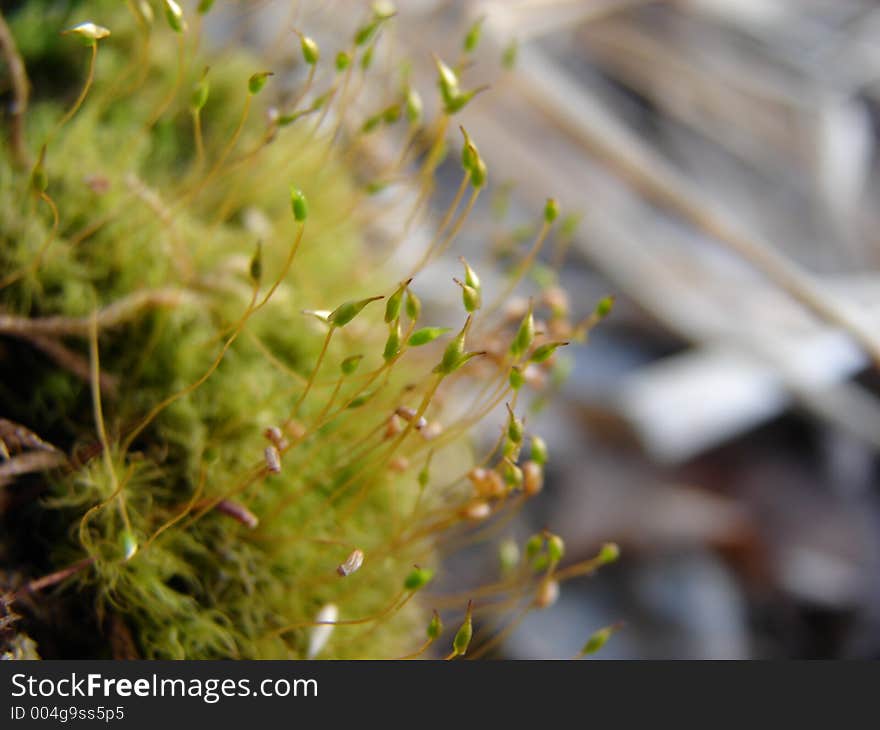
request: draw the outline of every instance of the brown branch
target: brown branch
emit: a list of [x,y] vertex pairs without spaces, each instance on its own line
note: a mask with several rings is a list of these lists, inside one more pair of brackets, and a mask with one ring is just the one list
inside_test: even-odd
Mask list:
[[13,36],[1,12],[0,13],[0,54],[6,63],[12,85],[13,95],[13,102],[11,110],[10,141],[14,160],[18,166],[26,168],[29,164],[29,156],[26,149],[24,119],[27,108],[30,91],[30,85],[28,80],[24,63],[19,53]]
[[[183,290],[175,289],[161,289],[136,292],[109,305],[97,313],[97,321],[99,329],[112,328],[132,318],[142,310],[147,308],[174,307],[193,299],[194,295]],[[51,336],[68,335],[88,336],[91,325],[92,316],[78,318],[61,316],[34,318],[0,313],[0,334],[20,336],[47,335]]]
[[[85,382],[90,382],[90,373],[88,360],[70,349],[54,338],[28,333],[22,333],[16,336],[29,343],[53,360],[57,364]],[[118,390],[119,380],[117,376],[103,372],[99,374],[100,387],[102,394],[114,398]]]
[[8,460],[0,462],[0,487],[7,485],[23,474],[46,471],[59,466],[66,462],[66,458],[63,453],[56,451],[32,451],[15,456]]
[[88,557],[60,570],[29,582],[16,591],[8,600],[9,605],[24,596],[38,592],[61,582],[93,564],[96,558]]

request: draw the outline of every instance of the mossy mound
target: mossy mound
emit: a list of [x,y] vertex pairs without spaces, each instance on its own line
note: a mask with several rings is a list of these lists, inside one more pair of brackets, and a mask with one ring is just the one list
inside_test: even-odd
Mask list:
[[[525,251],[510,250],[508,280],[484,307],[481,278],[463,261],[460,328],[440,328],[421,321],[418,275],[449,248],[487,184],[487,165],[463,128],[462,183],[413,272],[396,271],[396,252],[429,201],[455,115],[477,94],[460,80],[476,43],[472,29],[455,69],[437,60],[439,113],[428,121],[407,71],[382,71],[379,109],[358,106],[377,43],[394,15],[383,2],[369,12],[343,53],[320,61],[315,43],[301,36],[300,74],[287,78],[284,61],[251,58],[240,49],[208,53],[200,16],[181,18],[173,1],[43,3],[34,0],[0,23],[11,113],[0,163],[0,557],[0,655],[32,655],[55,657],[243,658],[382,658],[423,656],[437,640],[452,640],[450,657],[487,655],[528,613],[554,604],[561,581],[590,573],[618,556],[614,545],[581,563],[561,568],[563,541],[546,530],[527,538],[522,554],[511,538],[500,540],[500,580],[482,588],[424,598],[439,552],[503,538],[510,516],[542,489],[547,447],[523,422],[521,392],[539,390],[538,407],[560,382],[557,349],[584,337],[610,311],[610,298],[575,325],[554,270],[538,259],[560,211],[549,198],[532,243]],[[415,200],[390,239],[367,245],[386,185],[392,201]],[[488,416],[501,412],[505,422],[488,452],[474,455],[467,435]],[[526,303],[507,300],[536,263],[541,296]],[[371,134],[403,146],[391,159],[367,155]],[[447,637],[435,607],[461,628]],[[35,83],[29,105],[19,57]],[[410,125],[400,137],[385,128]],[[475,634],[471,615],[486,623]]]
[[[0,304],[3,314],[33,319],[66,318],[57,331],[6,337],[0,343],[0,416],[22,424],[71,458],[51,475],[6,488],[33,496],[5,509],[2,558],[35,575],[85,559],[94,561],[67,581],[68,589],[52,596],[54,627],[36,604],[23,624],[49,653],[107,656],[112,631],[130,632],[137,655],[153,658],[298,657],[306,655],[307,626],[325,604],[339,605],[341,619],[371,617],[389,608],[414,562],[431,559],[419,541],[391,550],[391,514],[414,501],[419,486],[412,474],[389,481],[388,471],[371,465],[375,450],[356,447],[374,426],[376,407],[391,409],[407,373],[398,368],[370,408],[345,408],[379,367],[386,332],[379,307],[368,308],[332,341],[310,396],[292,413],[324,341],[327,326],[301,309],[331,309],[344,301],[395,289],[394,273],[364,269],[363,235],[351,214],[361,197],[332,147],[305,127],[290,126],[264,145],[267,94],[248,95],[248,79],[261,65],[244,55],[198,58],[187,51],[183,73],[177,71],[177,38],[166,27],[138,28],[134,15],[105,1],[61,13],[28,3],[9,21],[29,69],[77,69],[47,94],[38,84],[27,117],[28,152],[36,161],[39,141],[48,139],[43,167],[49,182],[43,199],[31,189],[32,167],[16,167],[8,148],[0,159]],[[336,657],[393,656],[411,646],[417,610],[407,606],[388,619],[337,629],[323,655]],[[81,84],[89,50],[58,31],[86,18],[109,26],[113,34],[98,49],[94,83],[82,108],[58,130]],[[94,317],[102,383],[101,401],[110,453],[105,454],[96,424],[92,382],[76,365],[94,364],[88,325]],[[205,155],[198,160],[188,91],[210,61],[210,95],[201,113]],[[289,450],[277,475],[262,464],[267,428],[288,423]],[[311,430],[332,396],[342,358],[364,353],[360,371],[345,379],[319,428]],[[360,572],[341,580],[334,569],[356,545],[369,556]],[[221,498],[246,508],[261,521],[253,530],[216,507]],[[290,212],[290,185],[302,189],[308,201],[308,220],[301,225]],[[250,265],[261,237],[260,283],[256,288]],[[285,262],[302,233],[301,245],[287,273]],[[257,312],[254,306],[275,283],[278,288]]]

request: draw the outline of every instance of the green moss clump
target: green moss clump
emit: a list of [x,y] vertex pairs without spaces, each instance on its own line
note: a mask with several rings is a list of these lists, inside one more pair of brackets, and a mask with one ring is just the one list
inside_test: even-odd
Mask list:
[[[331,132],[295,106],[287,118],[269,107],[285,100],[253,80],[262,63],[239,50],[216,57],[197,49],[192,27],[182,35],[145,16],[136,3],[49,4],[30,2],[9,19],[34,85],[23,150],[6,145],[0,163],[0,416],[53,446],[53,469],[37,470],[12,486],[22,498],[4,510],[0,557],[23,575],[5,579],[5,607],[22,606],[23,625],[48,656],[141,656],[152,658],[392,657],[410,652],[429,616],[405,583],[414,566],[435,563],[437,538],[462,521],[480,521],[518,489],[496,476],[511,470],[520,450],[506,449],[494,476],[468,474],[473,459],[462,436],[509,392],[508,374],[516,365],[505,351],[484,370],[484,405],[437,428],[443,409],[432,400],[474,354],[463,351],[465,329],[442,358],[455,366],[432,372],[444,349],[406,345],[418,317],[412,292],[398,284],[399,273],[373,265],[363,226],[371,211],[349,160],[358,143]],[[84,11],[112,30],[94,49],[58,32],[84,20]],[[309,647],[315,617],[332,604],[341,618],[326,647]],[[422,129],[431,149],[417,178],[423,185],[438,162],[448,116],[434,130]],[[352,319],[325,315],[344,302],[397,294],[398,307],[368,304]],[[346,66],[317,98],[346,115]],[[356,549],[366,558],[352,574],[338,567]],[[47,573],[55,592],[38,594],[32,577]],[[347,53],[370,53],[378,34],[370,42]],[[75,102],[85,79],[91,78],[80,106]],[[291,201],[292,186],[305,196]]]

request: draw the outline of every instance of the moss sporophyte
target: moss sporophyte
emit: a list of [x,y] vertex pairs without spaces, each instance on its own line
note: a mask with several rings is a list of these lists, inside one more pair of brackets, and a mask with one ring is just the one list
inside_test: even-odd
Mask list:
[[[396,97],[371,106],[358,98],[397,72],[374,49],[393,40],[397,14],[384,3],[366,14],[345,46],[324,53],[304,28],[285,32],[274,46],[291,52],[256,58],[233,43],[215,53],[207,27],[222,4],[149,0],[52,3],[33,0],[0,17],[0,87],[10,96],[0,166],[0,495],[0,652],[18,656],[190,658],[479,657],[494,649],[527,612],[551,605],[561,585],[617,558],[616,546],[605,546],[593,560],[566,565],[559,539],[542,533],[519,548],[507,532],[510,518],[542,488],[548,448],[529,428],[527,399],[550,396],[563,361],[557,348],[583,338],[611,310],[608,298],[582,323],[570,323],[566,295],[551,279],[524,309],[513,298],[552,232],[560,205],[548,201],[530,248],[511,259],[506,284],[488,287],[463,258],[459,319],[452,328],[438,326],[419,297],[420,275],[455,243],[488,180],[488,163],[463,127],[462,180],[452,204],[434,225],[425,213],[447,145],[456,143],[450,119],[474,98],[463,68],[436,59],[437,87],[418,89],[408,73]],[[502,555],[497,581],[459,593],[440,592],[446,550],[476,542]],[[375,180],[388,192],[417,191],[399,236],[380,251],[366,242],[376,209]],[[418,264],[408,273],[383,265],[418,223],[434,227]],[[468,435],[506,405],[509,413],[492,448],[476,454]],[[360,162],[376,134],[402,145],[380,171]],[[478,51],[481,24],[463,30],[465,55]],[[428,119],[421,95],[438,94],[439,115]],[[587,655],[611,634],[603,628],[583,649]],[[364,121],[379,114],[367,137]]]

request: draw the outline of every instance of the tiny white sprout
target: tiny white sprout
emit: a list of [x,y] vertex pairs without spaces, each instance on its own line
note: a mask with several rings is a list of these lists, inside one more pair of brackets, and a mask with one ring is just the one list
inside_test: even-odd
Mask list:
[[401,406],[396,409],[396,414],[406,421],[413,423],[415,430],[421,430],[427,426],[427,420],[422,416],[417,417],[417,412],[410,408]]
[[331,313],[331,310],[320,310],[302,309],[302,314],[313,317],[324,323],[328,323],[328,319]]
[[337,572],[339,576],[344,577],[348,576],[360,569],[364,561],[364,555],[363,551],[359,549],[354,549],[344,562],[337,567]]
[[314,620],[316,625],[311,629],[307,654],[308,659],[314,659],[324,648],[328,642],[333,632],[334,625],[338,618],[338,609],[336,605],[332,604],[326,604],[319,611]]
[[91,22],[83,22],[63,32],[65,33],[74,34],[81,37],[90,44],[107,37],[111,34],[109,29]]
[[468,519],[474,521],[481,521],[487,519],[491,514],[491,508],[488,502],[480,500],[480,501],[473,502],[466,507],[464,511],[464,516]]
[[258,518],[243,505],[234,501],[227,499],[223,499],[215,505],[215,509],[219,512],[228,516],[249,528],[254,529],[258,526],[259,522]]
[[271,445],[265,448],[264,453],[266,467],[271,473],[276,474],[281,472],[281,462],[280,455],[277,448]]
[[279,428],[275,426],[270,426],[264,432],[264,436],[280,451],[282,451],[288,447],[288,443]]
[[538,589],[535,600],[535,604],[537,608],[542,609],[547,608],[555,604],[558,599],[560,591],[559,584],[556,580],[548,580],[541,583]]

